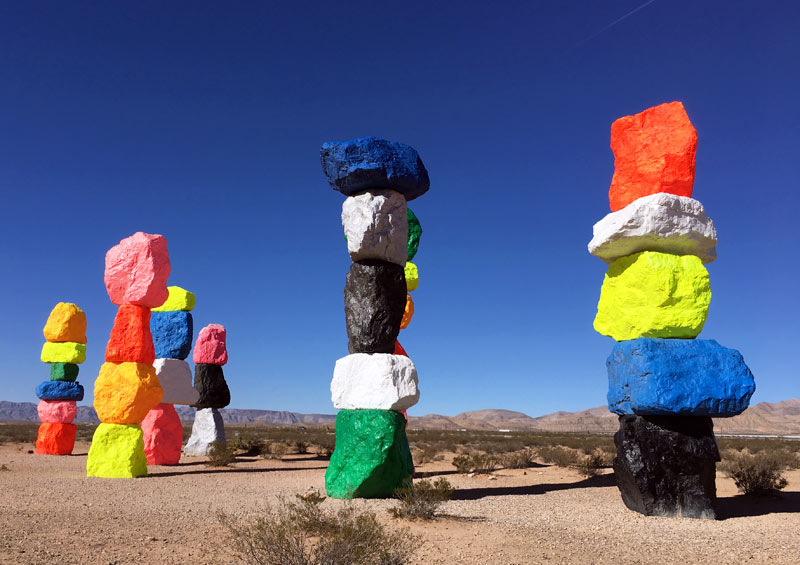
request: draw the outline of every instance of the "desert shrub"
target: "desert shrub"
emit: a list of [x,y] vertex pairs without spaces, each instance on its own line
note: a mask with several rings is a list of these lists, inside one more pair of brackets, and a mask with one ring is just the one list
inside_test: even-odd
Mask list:
[[443,460],[443,455],[440,454],[437,446],[430,444],[424,444],[413,448],[412,454],[415,465],[417,465]]
[[269,453],[270,443],[272,442],[257,438],[244,438],[238,437],[230,444],[233,450],[244,456],[260,456],[266,453]]
[[327,458],[331,457],[335,448],[335,438],[324,438],[319,440],[315,444],[315,451],[319,457]]
[[501,459],[502,466],[508,469],[521,469],[529,467],[533,458],[533,453],[528,450],[524,450],[505,454]]
[[764,451],[754,454],[746,452],[727,451],[719,468],[727,476],[733,479],[738,489],[745,494],[762,495],[774,492],[786,487],[788,483],[783,476],[783,471],[787,470],[787,460],[785,454],[779,453],[772,453]]
[[265,458],[278,459],[282,460],[289,452],[289,447],[286,443],[282,442],[274,442],[270,443],[268,452],[262,455]]
[[417,543],[416,538],[408,533],[387,531],[378,521],[374,513],[359,510],[352,506],[346,506],[336,511],[323,509],[318,502],[299,500],[295,502],[282,501],[277,507],[267,507],[263,514],[254,519],[235,517],[222,512],[218,513],[218,518],[227,532],[232,551],[246,563],[257,565],[398,565],[408,562]]
[[468,455],[460,455],[454,458],[452,463],[459,473],[491,473],[498,465],[498,461],[496,456],[483,453],[475,453]]
[[399,499],[400,505],[389,509],[390,514],[397,518],[404,518],[412,520],[420,519],[427,520],[434,518],[437,510],[440,505],[451,498],[455,489],[446,479],[440,478],[433,482],[424,479],[414,483],[410,478],[403,487],[396,490],[394,495]]
[[213,442],[208,453],[208,459],[205,463],[206,466],[215,467],[226,467],[232,464],[235,460],[235,451],[233,447],[224,442]]
[[601,469],[607,466],[607,455],[600,449],[596,449],[588,454],[582,456],[578,456],[576,467],[579,472],[587,477],[593,477],[599,474]]
[[297,454],[307,454],[310,446],[309,442],[302,440],[296,440],[292,443]]
[[537,455],[545,464],[553,464],[560,467],[571,467],[576,466],[579,462],[579,458],[577,452],[568,448],[560,446],[541,446],[536,451]]

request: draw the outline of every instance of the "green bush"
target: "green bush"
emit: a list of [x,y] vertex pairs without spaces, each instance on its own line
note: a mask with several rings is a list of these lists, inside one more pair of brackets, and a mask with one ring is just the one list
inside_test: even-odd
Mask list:
[[410,478],[403,487],[396,490],[395,494],[400,502],[399,506],[390,508],[389,512],[396,518],[404,518],[412,520],[420,519],[427,520],[433,519],[439,506],[444,502],[450,499],[455,489],[446,479],[440,478],[433,482],[424,479],[414,483]]
[[745,494],[752,495],[761,495],[773,493],[786,487],[788,483],[782,473],[790,466],[785,452],[772,453],[764,451],[754,454],[747,452],[726,451],[719,469],[728,477],[733,479],[738,489]]
[[235,451],[233,447],[224,442],[215,442],[211,444],[208,454],[208,459],[205,463],[206,466],[215,467],[226,467],[235,462]]

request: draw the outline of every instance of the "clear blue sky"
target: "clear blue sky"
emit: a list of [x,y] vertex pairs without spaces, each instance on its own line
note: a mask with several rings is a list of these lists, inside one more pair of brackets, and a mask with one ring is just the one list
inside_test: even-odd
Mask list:
[[754,402],[800,397],[797,358],[800,145],[798,2],[657,0],[628,16],[642,1],[525,2],[317,2],[4,2],[0,7],[0,185],[3,213],[0,231],[2,321],[0,325],[1,399],[35,402],[34,387],[49,374],[39,359],[44,321],[56,301],[75,301],[89,316],[88,357],[79,374],[89,402],[115,312],[103,287],[103,254],[121,239],[139,230],[166,235],[172,261],[171,282],[196,292],[195,330],[215,321],[228,327],[230,362],[225,368],[234,407],[332,413],[329,390],[334,361],[347,353],[342,291],[349,263],[340,223],[342,196],[327,187],[318,159],[321,142],[373,135],[409,143],[419,151],[431,175],[431,191],[411,204],[423,225],[415,319],[399,338],[418,367],[422,396],[412,415],[504,407],[533,415],[605,404],[605,361],[614,341],[593,332],[592,322],[606,265],[586,252],[593,224],[608,212],[607,191],[614,167],[608,136],[612,120],[666,101],[682,100],[699,134],[694,196],[704,204],[719,232],[718,261],[709,265],[713,295],[708,322],[701,336],[741,350],[758,380]]

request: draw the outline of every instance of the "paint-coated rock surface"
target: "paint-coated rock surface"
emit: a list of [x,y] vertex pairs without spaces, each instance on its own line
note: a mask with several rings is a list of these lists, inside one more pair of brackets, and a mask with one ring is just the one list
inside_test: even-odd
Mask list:
[[647,251],[618,259],[609,265],[603,284],[594,325],[595,330],[618,341],[634,339],[641,337],[684,338],[694,338],[699,334],[706,320],[711,296],[708,272],[698,257],[691,255],[681,256]]
[[74,342],[45,342],[41,352],[41,361],[44,363],[61,363],[80,364],[85,361],[86,351],[86,345]]
[[341,217],[350,257],[353,262],[372,259],[382,260],[404,265],[407,258],[408,223],[406,217],[406,200],[399,192],[386,189],[373,189],[348,197],[343,204]]
[[213,443],[224,443],[226,441],[222,416],[216,408],[203,408],[196,411],[191,435],[184,449],[184,454],[188,456],[203,456],[207,455]]
[[333,498],[345,499],[356,498],[387,498],[393,496],[394,491],[413,475],[413,465],[405,432],[405,419],[401,413],[385,410],[343,410],[338,413],[336,423],[336,447],[325,475],[326,493]]
[[418,402],[419,396],[417,371],[413,363],[407,356],[386,354],[366,354],[360,353],[349,355],[337,360],[331,385],[332,401],[336,409],[372,409],[401,411],[406,410]]
[[84,390],[83,386],[76,382],[62,381],[45,381],[37,386],[35,393],[40,400],[57,401],[79,401],[83,400],[84,394]]
[[411,209],[407,208],[408,237],[407,250],[407,257],[406,261],[412,261],[418,250],[422,231],[421,225],[417,217]]
[[719,451],[713,434],[713,424],[711,418],[670,416],[620,416],[620,428],[614,437],[618,452],[613,465],[617,483],[625,505],[632,510],[647,515],[714,519],[716,494],[715,482],[716,462],[720,460]]
[[428,174],[416,150],[407,145],[370,136],[342,142],[326,142],[321,147],[321,162],[323,170],[331,187],[347,196],[375,188],[388,188],[401,193],[409,201],[425,193],[429,188],[430,183]]
[[100,423],[94,434],[87,460],[87,476],[91,477],[114,478],[133,478],[147,475],[147,463],[144,449],[143,434],[139,425],[127,425]]
[[177,286],[167,286],[169,296],[162,305],[151,309],[155,312],[180,311],[192,311],[195,305],[196,299],[194,293]]
[[417,289],[419,284],[419,275],[417,266],[414,263],[408,262],[405,265],[404,272],[406,283],[408,293]]
[[77,379],[79,372],[79,365],[67,363],[52,363],[50,366],[50,381],[62,381],[73,382]]
[[107,362],[102,365],[94,387],[94,407],[101,422],[113,424],[140,424],[150,410],[161,402],[163,393],[152,365],[137,363],[126,363],[116,364]]
[[594,225],[593,238],[588,245],[589,252],[607,262],[642,251],[657,251],[678,255],[696,255],[706,264],[716,259],[717,234],[712,221],[705,213],[701,203],[691,198],[662,193],[641,197],[619,211],[611,213]]
[[741,413],[748,407],[750,398],[755,390],[754,379],[741,354],[736,350],[723,347],[713,340],[686,340],[641,338],[617,343],[607,361],[609,383],[608,398],[609,409],[618,414],[730,417]]
[[220,409],[230,404],[230,392],[224,376],[223,370],[221,366],[216,364],[199,363],[195,365],[195,374],[194,387],[198,394],[198,400],[192,405],[198,408],[211,408]]
[[661,192],[691,197],[694,183],[697,134],[681,102],[671,102],[650,108],[638,114],[620,118],[613,123],[611,129],[611,145],[615,158],[615,169],[609,192],[610,207],[612,211],[620,210],[639,197]]
[[395,341],[395,348],[393,354],[396,355],[400,355],[408,357],[408,356],[405,350],[402,346],[399,341]]
[[183,428],[179,417],[173,405],[161,403],[149,411],[141,425],[143,434],[144,448],[148,465],[176,465],[180,459],[182,447]]
[[414,313],[414,303],[412,298],[410,294],[407,294],[406,299],[406,303],[403,316],[401,322],[400,329],[404,329],[408,327],[413,317]]
[[384,261],[367,261],[352,264],[346,278],[344,293],[346,326],[349,340],[349,353],[392,353],[397,336],[399,332],[406,302],[406,284],[402,266]]
[[199,332],[193,353],[193,361],[197,364],[214,364],[222,366],[226,364],[228,360],[228,354],[226,346],[226,331],[223,325],[217,324],[209,324]]
[[39,426],[35,447],[37,454],[60,455],[68,455],[72,453],[74,446],[77,428],[75,424],[69,423],[58,423],[44,422]]
[[50,314],[43,330],[43,333],[46,340],[52,342],[69,342],[86,343],[86,333],[87,323],[85,314],[76,304],[59,302],[53,309]]
[[181,311],[170,311],[166,312],[152,312],[150,326],[154,345],[156,358],[186,359],[191,351],[193,332],[193,320],[191,312]]
[[106,255],[104,280],[107,291],[112,302],[117,305],[132,304],[152,308],[160,306],[168,299],[168,293],[166,282],[170,273],[170,265],[166,239],[162,236],[137,232],[110,249]]
[[59,401],[41,400],[37,406],[37,412],[39,417],[42,422],[53,423],[72,423],[77,414],[77,407],[75,401]]
[[168,404],[194,405],[199,399],[199,394],[193,386],[193,378],[191,369],[186,361],[179,359],[156,359],[154,366],[158,380],[163,390],[162,403]]
[[155,353],[152,335],[150,329],[150,320],[151,314],[149,309],[141,306],[131,305],[122,305],[118,309],[106,348],[105,361],[109,363],[123,363],[128,362],[135,363],[152,364],[155,359]]

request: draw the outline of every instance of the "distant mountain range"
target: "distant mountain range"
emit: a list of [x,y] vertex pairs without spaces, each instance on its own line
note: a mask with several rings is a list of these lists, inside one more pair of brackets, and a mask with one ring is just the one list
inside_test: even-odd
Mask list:
[[[612,433],[618,428],[617,417],[604,406],[576,412],[558,412],[534,418],[520,412],[497,409],[491,409],[466,412],[452,416],[446,416],[433,414],[410,418],[409,427],[423,429],[456,430],[477,430],[496,431],[501,430],[524,431]],[[737,417],[715,420],[715,431],[720,434],[745,435],[800,435],[800,398],[774,403],[763,402],[753,406]],[[221,413],[225,423],[281,425],[334,425],[336,415],[320,414],[304,414],[286,411],[248,410],[244,409],[222,409]],[[26,402],[19,403],[0,401],[0,421],[39,421],[35,404]],[[76,422],[98,422],[97,416],[91,407],[79,406]],[[194,420],[194,409],[186,406],[176,406],[179,415],[186,423]]]

